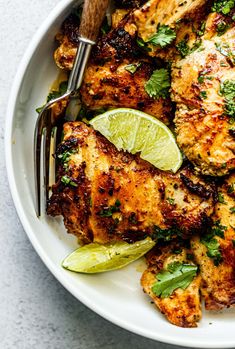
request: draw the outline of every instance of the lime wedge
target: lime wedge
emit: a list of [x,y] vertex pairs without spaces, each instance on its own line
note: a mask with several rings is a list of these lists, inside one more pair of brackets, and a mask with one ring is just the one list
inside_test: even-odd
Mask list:
[[120,150],[128,151],[133,154],[140,152],[140,157],[162,170],[176,172],[180,167],[182,163],[182,155],[177,145],[173,134],[167,126],[155,118],[147,114],[137,110],[125,108],[118,109],[110,110],[102,114],[97,116],[89,122],[90,124],[103,135]]
[[147,237],[146,239],[130,244],[122,241],[103,245],[96,243],[92,243],[79,248],[72,253],[62,262],[62,266],[66,269],[76,272],[83,273],[98,273],[112,270],[119,269],[140,258],[152,248],[156,244],[151,238]]

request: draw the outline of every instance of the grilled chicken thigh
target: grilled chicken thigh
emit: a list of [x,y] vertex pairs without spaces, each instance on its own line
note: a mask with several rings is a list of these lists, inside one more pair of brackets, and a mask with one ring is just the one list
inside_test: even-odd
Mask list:
[[235,168],[235,137],[233,129],[234,114],[232,97],[229,101],[227,96],[235,89],[235,69],[231,60],[233,60],[232,54],[235,48],[235,28],[228,29],[225,34],[221,36],[216,35],[215,30],[215,23],[221,20],[221,16],[213,13],[208,20],[204,37],[202,37],[201,46],[196,50],[174,64],[172,72],[172,98],[177,104],[175,119],[177,138],[177,142],[188,158],[200,172],[207,175],[220,176],[228,173]]
[[[149,96],[145,89],[145,85],[156,67],[155,62],[142,53],[136,41],[137,37],[137,28],[129,19],[129,18],[116,13],[113,17],[114,21],[113,29],[107,34],[101,37],[92,52],[90,61],[86,70],[83,83],[80,92],[82,101],[88,110],[98,110],[119,107],[126,107],[138,109],[148,113],[168,124],[172,121],[172,108],[170,100],[161,98],[155,99]],[[60,46],[55,53],[55,60],[58,66],[63,69],[72,69],[77,43],[75,39],[78,26],[74,17],[70,17],[63,25],[62,32],[57,37],[60,42]],[[117,24],[119,16],[122,22]]]
[[169,234],[170,231],[173,236],[180,234],[185,238],[195,232],[199,232],[208,221],[213,211],[213,188],[202,180],[194,175],[192,171],[186,167],[176,174],[161,171],[136,156],[123,152],[118,152],[116,148],[100,134],[81,122],[64,124],[64,140],[58,150],[58,156],[63,160],[57,184],[53,187],[53,194],[49,204],[48,213],[52,215],[63,215],[65,224],[68,232],[77,235],[84,243],[92,241],[102,243],[123,239],[137,240],[146,235]]
[[214,224],[213,228],[203,236],[199,237],[193,237],[191,241],[191,245],[196,261],[200,267],[200,271],[202,278],[202,285],[201,290],[202,294],[205,299],[205,305],[207,310],[215,310],[227,307],[235,306],[235,174],[232,174],[219,189],[219,201],[216,205],[214,215],[212,216]]
[[166,269],[169,264],[176,262],[190,264],[193,262],[186,257],[192,252],[186,248],[182,248],[176,243],[169,243],[164,246],[158,246],[148,253],[146,257],[148,268],[144,272],[141,279],[141,284],[144,290],[153,300],[155,304],[171,323],[181,327],[196,327],[198,322],[201,318],[201,303],[199,290],[200,288],[201,279],[200,275],[195,276],[192,281],[186,289],[179,288],[174,291],[170,296],[166,297],[157,296],[153,291],[152,287],[156,282],[156,276],[162,269]]

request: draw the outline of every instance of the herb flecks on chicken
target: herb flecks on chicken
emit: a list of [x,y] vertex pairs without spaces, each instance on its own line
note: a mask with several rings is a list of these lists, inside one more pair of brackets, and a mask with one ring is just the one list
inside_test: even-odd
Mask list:
[[201,291],[205,301],[205,306],[207,310],[216,310],[228,307],[235,307],[235,175],[233,174],[228,177],[223,185],[218,188],[219,192],[219,201],[215,207],[215,212],[212,217],[213,221],[212,227],[200,237],[193,237],[191,241],[191,245],[195,259],[199,266],[202,279]]
[[[121,239],[126,239],[131,241],[141,239],[147,235],[157,238],[160,231],[167,233],[168,230],[185,237],[201,230],[203,226],[209,222],[209,218],[213,211],[213,188],[202,180],[194,175],[191,169],[185,168],[175,175],[168,172],[162,172],[138,157],[124,152],[120,152],[105,138],[83,123],[65,123],[64,130],[64,140],[59,148],[60,157],[67,160],[62,162],[57,183],[53,188],[53,194],[50,200],[48,213],[52,215],[63,215],[68,232],[77,235],[82,242],[95,242],[104,243]],[[69,157],[60,154],[70,151]],[[63,180],[66,175],[66,182]]]
[[[138,109],[153,115],[167,124],[172,120],[172,110],[171,103],[169,98],[155,98],[150,96],[146,91],[145,86],[154,71],[158,66],[151,58],[147,57],[137,43],[137,28],[130,18],[132,18],[119,13],[113,16],[114,22],[113,27],[110,32],[101,36],[93,50],[91,56],[90,61],[86,70],[83,84],[80,91],[82,101],[88,110],[105,110],[109,108],[122,107],[128,107]],[[61,44],[55,53],[55,61],[60,68],[68,69],[72,69],[74,59],[76,52],[76,46],[73,42],[72,35],[67,32],[69,28],[72,34],[76,29],[72,29],[71,18],[68,26],[65,21],[61,34],[58,38]],[[135,71],[131,72],[128,68],[130,65],[135,66]],[[75,22],[74,27],[76,28]]]
[[[200,290],[201,277],[197,273],[197,266],[191,261],[191,250],[181,246],[177,243],[173,242],[162,246],[158,246],[148,253],[146,257],[148,267],[142,275],[141,282],[143,289],[152,299],[157,307],[167,318],[172,323],[181,327],[197,327],[197,323],[201,318],[201,303],[199,290]],[[160,282],[162,292],[165,292],[165,296],[157,295],[155,291],[156,287]],[[162,282],[158,280],[160,278]]]
[[230,171],[235,168],[235,139],[232,131],[235,120],[235,104],[234,99],[235,95],[233,85],[235,81],[235,70],[233,60],[235,29],[231,28],[226,33],[219,37],[216,35],[207,40],[208,32],[201,39],[201,47],[184,58],[174,63],[172,73],[172,98],[177,104],[175,119],[177,138],[177,142],[189,160],[193,162],[197,169],[204,174],[218,176],[226,174]]

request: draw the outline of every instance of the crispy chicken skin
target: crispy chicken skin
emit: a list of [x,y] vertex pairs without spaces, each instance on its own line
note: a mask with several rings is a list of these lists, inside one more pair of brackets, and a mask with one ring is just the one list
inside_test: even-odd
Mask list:
[[185,290],[181,289],[176,289],[170,297],[164,298],[158,297],[153,293],[152,288],[156,281],[156,276],[161,269],[166,269],[168,264],[174,262],[193,263],[187,260],[187,254],[189,251],[184,247],[180,253],[181,254],[174,254],[174,250],[178,245],[174,243],[169,244],[164,247],[158,245],[146,256],[148,267],[144,272],[141,279],[141,284],[144,290],[152,299],[157,307],[167,318],[172,324],[182,327],[197,327],[197,323],[201,318],[201,304],[199,291],[201,279],[199,275],[195,277],[189,286]]
[[200,273],[202,277],[202,284],[201,291],[205,301],[205,306],[207,310],[216,310],[228,307],[235,307],[235,215],[234,211],[235,205],[235,174],[232,174],[219,189],[219,190],[223,203],[218,202],[215,207],[215,212],[213,216],[213,222],[219,222],[224,228],[224,238],[217,236],[214,238],[219,242],[222,260],[217,267],[211,258],[207,254],[207,247],[201,242],[199,237],[193,237],[191,241],[191,245],[195,259],[200,268]]
[[[89,110],[96,110],[119,107],[126,107],[138,109],[148,113],[156,117],[168,125],[172,120],[172,106],[169,98],[167,99],[160,98],[156,99],[150,97],[145,90],[145,86],[156,66],[152,59],[148,58],[141,51],[136,42],[137,34],[136,26],[127,17],[121,18],[121,22],[117,25],[117,18],[114,14],[114,27],[108,35],[101,36],[97,44],[93,49],[89,63],[85,73],[84,80],[80,92],[82,101]],[[75,37],[77,25],[74,18],[70,16],[63,26],[62,31],[57,37],[60,44],[54,55],[57,65],[63,69],[72,69],[74,59],[76,52],[76,46]],[[130,64],[136,66],[136,72],[127,71]]]
[[[69,150],[73,152],[66,164],[66,168],[61,167],[57,184],[53,187],[53,194],[49,202],[48,213],[52,215],[63,215],[65,224],[68,232],[77,235],[84,243],[92,241],[102,243],[123,239],[137,240],[154,233],[157,227],[161,229],[175,228],[181,231],[184,237],[195,232],[199,232],[203,225],[208,223],[208,217],[213,213],[213,188],[194,175],[192,171],[186,167],[176,174],[158,170],[148,163],[142,160],[137,156],[122,152],[118,152],[116,148],[100,134],[81,122],[64,124],[64,140],[58,150],[58,154],[63,154]],[[64,176],[71,180],[72,185],[62,183]]]
[[144,85],[150,77],[153,71],[153,67],[151,63],[140,59],[132,62],[138,68],[134,74],[126,70],[131,61],[126,60],[117,66],[113,72],[110,68],[110,62],[106,63],[102,66],[95,64],[90,64],[86,71],[83,85],[81,89],[82,100],[83,102],[89,110],[94,110],[113,107],[115,108],[122,107],[128,107],[141,110],[156,117],[165,123],[168,124],[171,118],[171,104],[168,99],[157,100],[149,97],[145,90]]
[[235,139],[234,135],[231,131],[232,126],[230,117],[225,114],[225,97],[221,94],[220,89],[221,83],[227,80],[231,80],[235,79],[235,70],[226,54],[221,53],[221,48],[229,46],[232,51],[235,49],[235,28],[231,28],[222,36],[212,36],[214,28],[213,23],[217,22],[220,16],[216,14],[212,14],[209,18],[205,35],[202,39],[201,48],[190,54],[185,58],[178,61],[173,65],[172,76],[172,98],[177,104],[177,108],[175,116],[175,121],[177,137],[177,142],[187,157],[195,166],[197,170],[207,175],[219,176],[224,175],[235,168]]

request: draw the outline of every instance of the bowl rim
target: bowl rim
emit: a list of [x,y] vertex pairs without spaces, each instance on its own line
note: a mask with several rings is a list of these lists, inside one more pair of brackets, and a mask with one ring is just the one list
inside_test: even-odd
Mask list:
[[[114,324],[141,336],[154,340],[169,344],[185,346],[185,347],[210,348],[221,348],[221,345],[215,342],[209,344],[200,339],[196,344],[183,336],[175,335],[168,335],[165,333],[156,333],[155,335],[147,334],[146,331],[110,313],[99,306],[83,293],[80,293],[78,288],[75,287],[63,278],[63,274],[59,272],[54,264],[50,259],[47,254],[39,244],[32,230],[26,214],[21,204],[14,175],[13,164],[13,153],[12,142],[13,124],[16,104],[21,85],[31,59],[42,38],[46,33],[52,24],[66,8],[73,4],[75,0],[61,0],[54,8],[37,30],[30,42],[18,67],[8,99],[5,126],[5,154],[7,174],[10,190],[16,210],[25,232],[38,255],[46,266],[59,282],[77,299],[93,311]],[[223,348],[234,348],[235,344],[235,338],[233,343],[230,341],[224,341]]]

